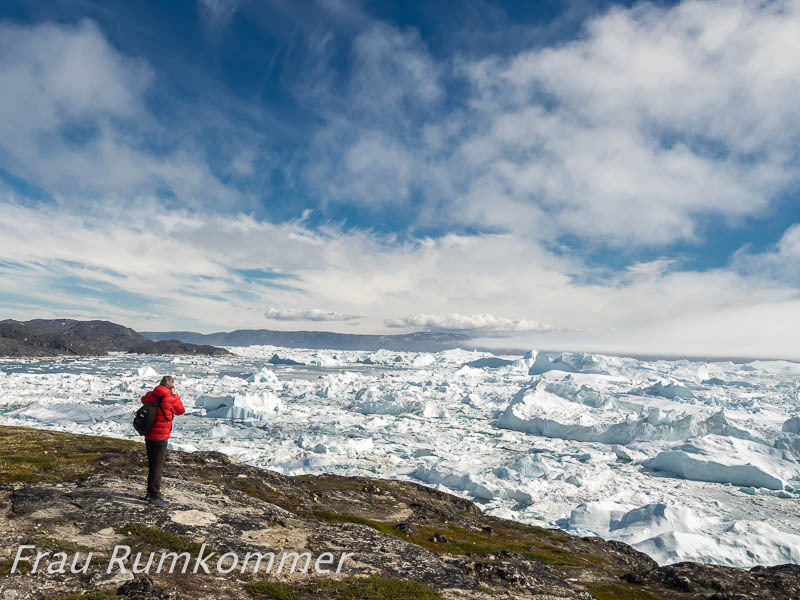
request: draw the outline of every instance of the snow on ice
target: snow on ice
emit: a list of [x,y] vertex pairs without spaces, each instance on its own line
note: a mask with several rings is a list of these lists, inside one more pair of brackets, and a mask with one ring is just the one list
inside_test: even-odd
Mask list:
[[238,357],[164,357],[120,355],[85,360],[0,360],[0,423],[135,439],[130,422],[142,394],[166,374],[174,375],[188,413],[177,420],[171,449],[221,451],[254,465],[291,475],[326,472],[412,480],[475,500],[486,512],[525,522],[628,542],[663,563],[696,560],[738,566],[800,562],[800,518],[796,509],[800,494],[800,365],[785,361],[754,361],[749,363],[643,360],[591,354],[530,352],[520,357],[458,349],[436,353],[337,351],[255,346],[231,349]]

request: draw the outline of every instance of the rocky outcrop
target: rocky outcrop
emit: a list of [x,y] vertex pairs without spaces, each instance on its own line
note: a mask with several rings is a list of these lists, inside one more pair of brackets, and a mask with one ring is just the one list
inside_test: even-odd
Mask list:
[[[132,442],[0,426],[0,574],[0,598],[74,598],[70,594],[93,594],[93,598],[295,598],[419,598],[476,598],[565,599],[798,598],[800,567],[793,565],[745,570],[687,563],[663,567],[623,543],[571,536],[558,530],[542,529],[484,515],[472,502],[412,483],[326,475],[289,477],[252,467],[215,452],[169,452],[163,487],[170,504],[159,508],[144,502],[145,459],[142,445]],[[79,567],[91,550],[93,557],[82,573],[47,572],[58,551],[79,556]],[[30,561],[22,561],[24,574],[9,573],[21,544],[49,553],[33,574]],[[276,564],[289,554],[283,569],[251,569],[257,556],[274,552]],[[126,572],[109,568],[121,547],[130,547]],[[153,555],[151,567],[135,574],[131,570],[138,552],[142,568]],[[194,566],[209,553],[208,570]],[[174,554],[179,568],[169,574]],[[188,573],[180,568],[189,561]],[[297,556],[297,568],[289,568]]]

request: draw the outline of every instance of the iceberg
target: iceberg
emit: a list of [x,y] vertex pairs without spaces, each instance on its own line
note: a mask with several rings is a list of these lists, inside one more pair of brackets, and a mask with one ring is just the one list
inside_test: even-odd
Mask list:
[[[751,439],[750,434],[729,424],[722,411],[704,420],[694,415],[679,415],[651,407],[645,416],[632,420],[610,424],[602,424],[599,419],[604,413],[604,406],[599,409],[587,406],[580,402],[574,402],[550,391],[552,387],[541,379],[533,385],[518,392],[497,421],[498,427],[545,437],[585,442],[625,445],[638,441],[681,441],[691,437],[712,433]],[[590,395],[585,398],[594,401],[595,397]]]
[[538,375],[550,371],[562,371],[572,373],[601,374],[608,375],[610,363],[615,361],[609,361],[607,357],[592,354],[578,353],[566,353],[551,355],[533,351],[526,358],[534,360],[527,372],[531,375]]
[[407,414],[411,414],[431,418],[444,418],[449,416],[449,412],[443,407],[437,405],[431,401],[425,401],[417,393],[410,391],[402,393],[384,392],[375,387],[361,389],[356,396],[356,400],[349,409],[362,414],[383,415],[392,415],[397,416]]
[[261,420],[274,416],[283,410],[283,404],[281,399],[271,392],[267,391],[248,393],[217,397],[213,396],[204,396],[196,400],[195,407],[206,409],[206,417],[234,420],[252,419]]
[[269,367],[263,367],[263,368],[247,378],[247,382],[259,384],[281,384],[275,373]]
[[697,438],[674,449],[661,452],[655,458],[642,462],[643,466],[658,471],[668,472],[683,478],[706,482],[725,483],[745,487],[761,487],[776,490],[783,490],[787,480],[800,477],[800,466],[788,451],[771,447],[747,440],[721,436],[712,434]]
[[611,502],[591,502],[575,507],[567,521],[567,530],[583,535],[590,534],[626,543],[656,559],[661,565],[684,561],[694,561],[733,566],[775,565],[800,562],[800,536],[780,531],[765,523],[743,520],[721,527],[719,519],[702,519],[688,508],[657,503],[634,508]]
[[694,393],[685,386],[673,381],[659,381],[652,385],[639,390],[639,393],[646,395],[657,396],[673,399],[677,398],[694,399],[695,397]]
[[138,368],[136,371],[139,378],[158,378],[158,372],[150,366],[146,364],[146,366]]
[[782,427],[782,431],[787,433],[800,434],[800,417],[792,417],[783,423]]

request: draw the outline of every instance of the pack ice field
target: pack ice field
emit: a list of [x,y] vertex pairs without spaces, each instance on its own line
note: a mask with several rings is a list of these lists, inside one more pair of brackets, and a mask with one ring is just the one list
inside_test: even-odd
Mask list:
[[251,464],[289,475],[327,473],[411,480],[471,499],[489,514],[628,543],[664,564],[689,560],[744,567],[800,562],[800,364],[785,361],[721,362],[645,360],[590,354],[528,352],[523,358],[457,349],[435,353],[308,350],[255,346],[231,348],[235,358],[178,358],[115,354],[98,359],[0,360],[0,423],[125,438],[137,438],[130,422],[142,396],[163,374],[173,374],[188,413],[177,420],[169,447],[185,451],[216,450]]

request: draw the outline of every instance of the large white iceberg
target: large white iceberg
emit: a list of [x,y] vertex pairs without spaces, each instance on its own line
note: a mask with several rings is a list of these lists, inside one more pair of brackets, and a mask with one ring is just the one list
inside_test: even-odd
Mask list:
[[611,502],[591,502],[576,507],[569,517],[567,527],[570,531],[584,535],[589,534],[624,542],[649,555],[662,565],[683,561],[694,561],[733,566],[775,565],[800,562],[800,536],[780,531],[766,523],[742,520],[720,527],[720,519],[702,519],[688,508],[657,503],[635,508]]
[[[716,433],[731,436],[750,438],[750,434],[729,424],[722,411],[704,420],[693,415],[681,415],[656,408],[649,409],[646,415],[618,423],[606,424],[600,420],[607,407],[602,405],[598,408],[585,405],[577,394],[574,402],[554,392],[562,389],[541,380],[517,393],[507,408],[499,417],[497,423],[499,427],[545,437],[585,442],[594,442],[625,445],[638,441],[678,441],[708,433]],[[587,395],[584,401],[599,399],[597,395]]]
[[608,375],[613,368],[621,364],[622,359],[600,355],[568,352],[559,354],[549,354],[532,351],[524,358],[530,365],[528,373],[532,375],[538,375],[550,371],[562,371],[572,373],[599,374]]
[[692,440],[676,448],[662,452],[652,459],[645,461],[643,465],[654,470],[668,472],[687,479],[736,485],[750,487],[762,487],[781,491],[788,480],[800,478],[800,466],[788,451],[771,447],[752,441],[716,435],[707,435]]
[[206,410],[206,417],[228,419],[232,420],[253,419],[263,420],[279,413],[283,410],[283,404],[281,399],[269,390],[255,393],[248,393],[223,396],[203,396],[196,400],[195,406]]

